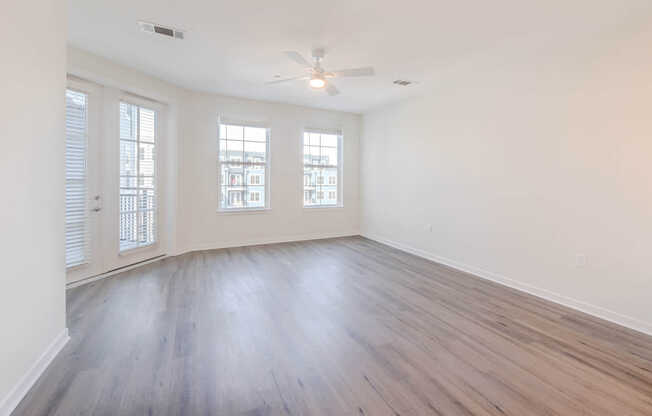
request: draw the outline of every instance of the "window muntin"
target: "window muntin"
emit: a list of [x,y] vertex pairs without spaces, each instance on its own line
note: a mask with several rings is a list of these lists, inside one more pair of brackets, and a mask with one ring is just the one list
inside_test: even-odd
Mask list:
[[305,131],[303,143],[304,178],[304,207],[325,206],[341,206],[340,190],[341,178],[341,135],[310,131]]
[[234,124],[220,123],[218,127],[219,131],[218,172],[220,176],[219,203],[219,210],[262,209],[268,207],[269,189],[267,185],[269,169],[269,130],[265,128]]
[[87,198],[88,188],[87,178],[88,134],[88,95],[82,92],[66,89],[66,120],[65,165],[65,262],[67,268],[84,264],[89,262],[90,253]]
[[156,132],[157,114],[155,110],[124,102],[120,102],[120,176],[119,199],[119,250],[122,251],[154,244],[157,239],[156,226],[157,220],[156,161]]

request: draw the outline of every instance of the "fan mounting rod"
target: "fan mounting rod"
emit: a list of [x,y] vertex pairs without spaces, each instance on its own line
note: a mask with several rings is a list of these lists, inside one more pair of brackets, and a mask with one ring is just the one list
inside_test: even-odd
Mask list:
[[324,48],[318,47],[320,48],[313,48],[312,51],[312,57],[318,62],[322,60],[325,55],[325,51]]

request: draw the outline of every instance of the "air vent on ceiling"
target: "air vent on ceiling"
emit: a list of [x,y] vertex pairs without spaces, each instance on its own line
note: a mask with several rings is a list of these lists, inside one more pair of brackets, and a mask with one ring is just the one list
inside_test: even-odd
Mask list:
[[408,86],[415,83],[413,81],[403,80],[397,80],[393,81],[394,84],[402,86]]
[[141,30],[142,31],[148,33],[154,33],[173,38],[180,39],[184,39],[184,32],[179,30],[143,21],[139,21],[138,24]]

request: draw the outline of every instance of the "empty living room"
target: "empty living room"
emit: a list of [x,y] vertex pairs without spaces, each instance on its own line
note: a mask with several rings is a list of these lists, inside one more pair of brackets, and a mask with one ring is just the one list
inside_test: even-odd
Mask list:
[[0,185],[5,193],[0,208],[0,416],[148,415],[291,416],[652,416],[652,2],[648,0],[466,0],[242,1],[2,0],[0,19],[0,140]]

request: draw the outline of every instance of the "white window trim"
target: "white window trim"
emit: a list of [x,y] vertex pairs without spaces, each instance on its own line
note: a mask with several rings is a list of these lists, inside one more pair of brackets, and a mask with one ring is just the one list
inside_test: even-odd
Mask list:
[[[301,181],[301,203],[304,210],[310,211],[325,210],[340,209],[344,208],[343,178],[344,174],[343,139],[344,133],[342,129],[338,129],[326,128],[326,129],[310,127],[305,127],[302,132],[300,139],[300,145]],[[305,173],[304,152],[304,137],[305,133],[331,134],[338,136],[338,165],[336,166],[338,170],[337,181],[337,202],[334,204],[312,205],[305,205],[304,192],[305,187],[304,180]],[[324,167],[336,167],[328,165]],[[317,167],[317,165],[307,165]]]
[[[218,117],[217,124],[217,208],[217,214],[222,214],[263,213],[271,210],[271,129],[261,123],[231,120]],[[254,165],[265,166],[264,184],[265,190],[264,207],[236,208],[221,208],[222,179],[221,164],[230,162],[220,162],[220,124],[248,127],[264,128],[266,131],[266,157],[264,163],[254,162],[238,162],[234,163],[244,166],[249,165]],[[247,181],[243,177],[243,182]],[[230,164],[234,164],[232,161]]]

